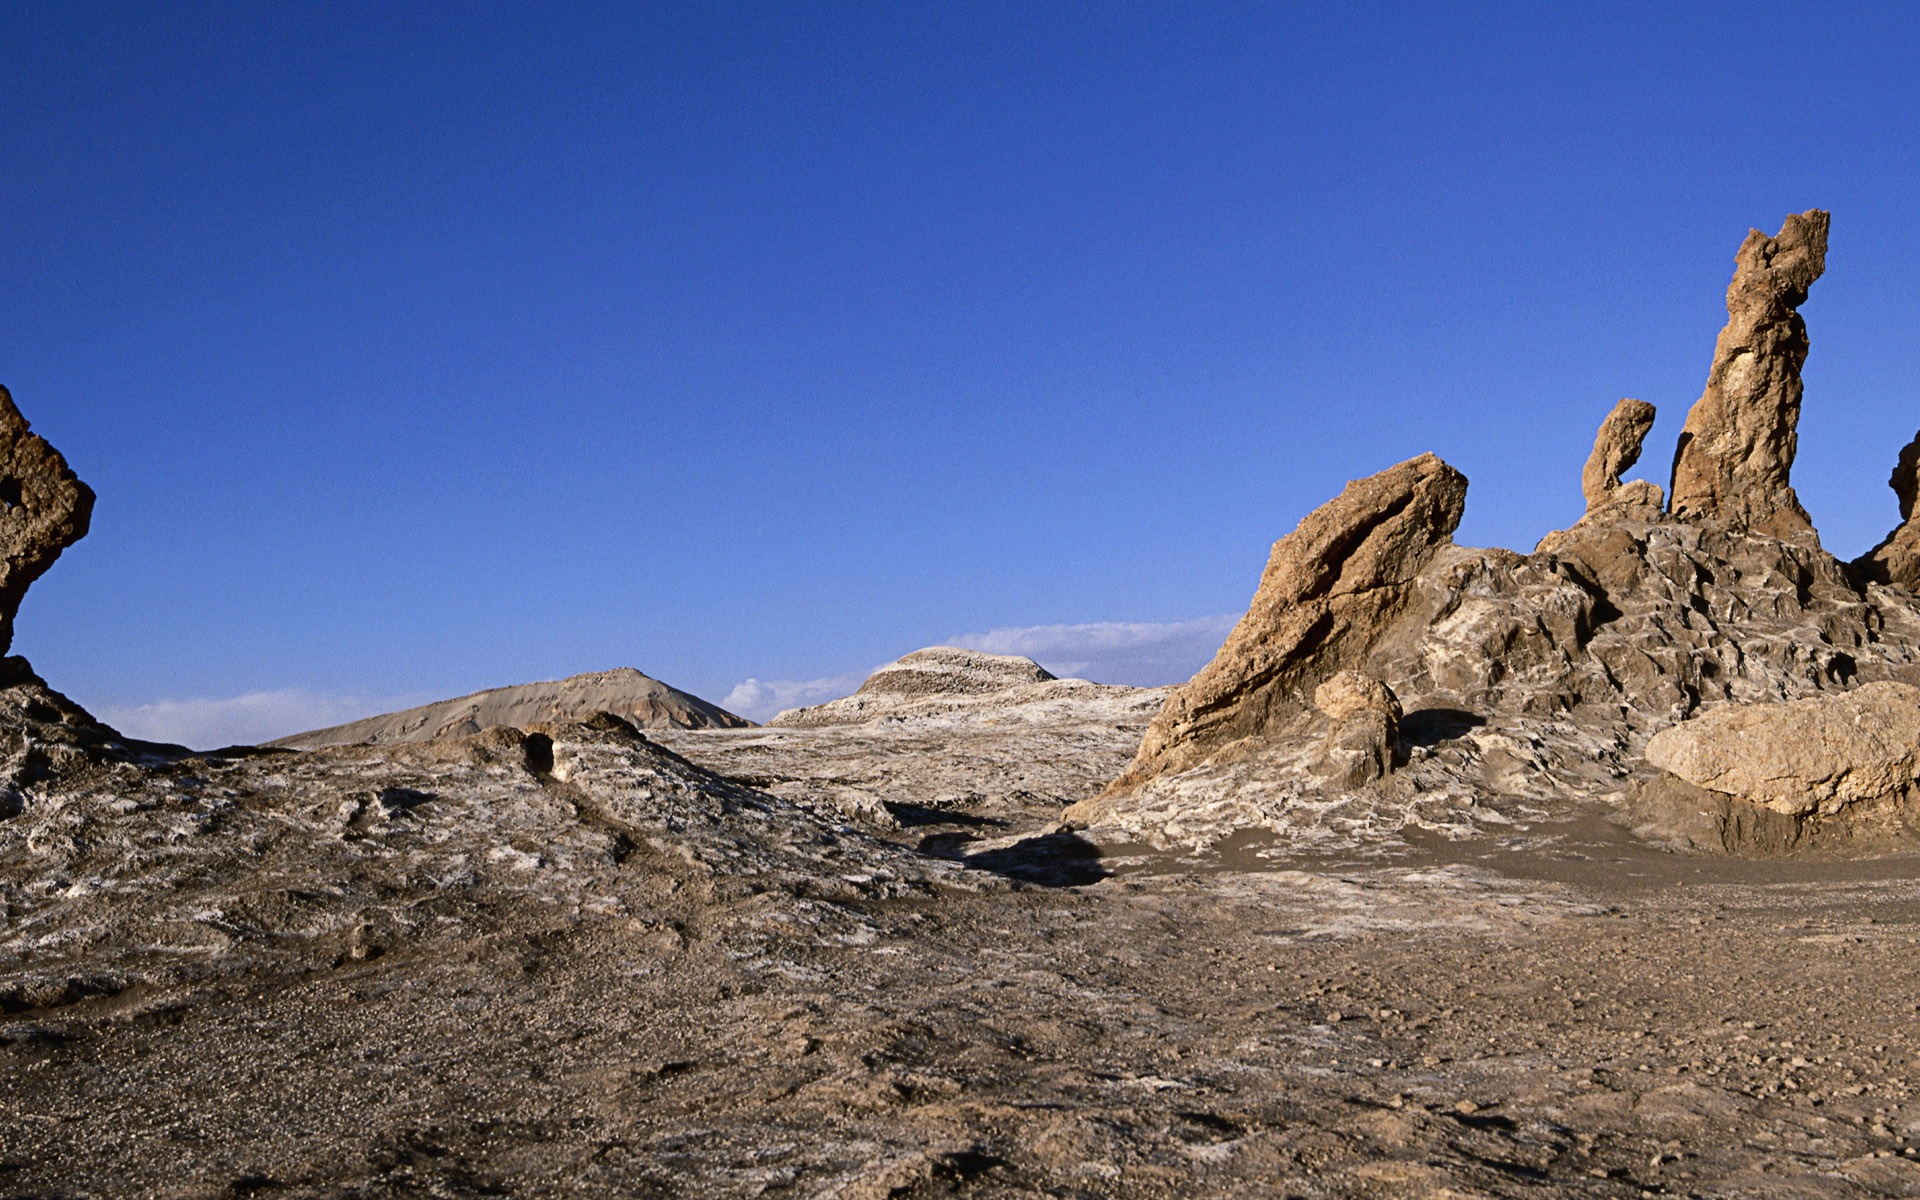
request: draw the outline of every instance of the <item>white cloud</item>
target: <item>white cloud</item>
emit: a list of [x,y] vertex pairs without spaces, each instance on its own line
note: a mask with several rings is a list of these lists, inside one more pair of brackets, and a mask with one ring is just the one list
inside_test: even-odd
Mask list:
[[137,739],[183,744],[196,749],[211,749],[238,744],[253,744],[304,731],[333,725],[406,706],[402,704],[387,706],[353,697],[316,693],[297,688],[254,692],[223,698],[165,699],[139,705],[99,708],[97,716],[121,732]]
[[1234,615],[1219,615],[1172,622],[1102,622],[1011,627],[961,635],[948,643],[954,646],[1031,658],[1057,675],[1091,679],[1098,682],[1153,686],[1186,681],[1214,656],[1239,618]]
[[763,722],[785,709],[821,703],[848,695],[855,691],[871,671],[805,680],[763,680],[750,678],[738,684],[719,702],[721,707],[756,722]]

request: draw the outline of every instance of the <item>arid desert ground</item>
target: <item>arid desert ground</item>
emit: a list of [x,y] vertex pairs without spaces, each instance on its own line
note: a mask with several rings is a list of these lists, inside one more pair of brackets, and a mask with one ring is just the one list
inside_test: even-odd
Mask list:
[[[1920,521],[1920,441],[1889,451],[1899,515],[1884,544],[1848,563],[1828,554],[1790,482],[1808,336],[1797,309],[1824,268],[1828,214],[1813,209],[1741,244],[1706,387],[1679,434],[1670,486],[1626,480],[1657,415],[1637,399],[1598,407],[1584,518],[1525,553],[1454,544],[1468,481],[1434,453],[1359,478],[1276,541],[1245,616],[1211,663],[1185,684],[1151,690],[1054,677],[1032,661],[938,646],[906,653],[851,696],[753,725],[629,669],[507,688],[255,746],[202,752],[124,738],[10,657],[0,685],[0,1195],[20,1197],[662,1196],[813,1197],[1910,1196],[1920,1192]],[[93,495],[0,391],[0,466],[14,500],[0,512],[0,650],[26,588],[87,530]]]

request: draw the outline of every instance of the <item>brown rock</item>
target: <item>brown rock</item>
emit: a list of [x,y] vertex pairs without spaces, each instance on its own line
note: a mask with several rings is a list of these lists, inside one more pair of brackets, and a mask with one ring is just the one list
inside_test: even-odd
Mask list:
[[5,388],[0,386],[0,556],[0,654],[11,646],[15,616],[28,589],[57,559],[64,550],[82,538],[88,530],[94,495],[75,475],[59,452],[32,431]]
[[1328,785],[1344,791],[1385,777],[1393,768],[1402,708],[1392,689],[1380,681],[1354,670],[1336,672],[1314,690],[1313,704],[1333,722],[1313,774],[1324,778]]
[[1914,519],[1916,496],[1920,491],[1920,433],[1901,452],[1889,481],[1898,498],[1901,521],[1882,543],[1853,563],[1854,567],[1864,578],[1881,583],[1895,584],[1920,594],[1920,523]]
[[1597,433],[1593,450],[1582,473],[1582,486],[1589,516],[1605,508],[1624,502],[1644,507],[1648,501],[1657,509],[1661,499],[1658,486],[1639,482],[1622,488],[1620,475],[1638,461],[1644,439],[1654,424],[1656,411],[1653,405],[1631,398],[1621,400],[1603,421]]
[[1646,761],[1696,787],[1726,794],[1786,815],[1828,814],[1906,794],[1920,777],[1920,687],[1883,680],[1845,693],[1816,695],[1788,703],[1722,706],[1655,734],[1646,745]]
[[1738,251],[1736,271],[1727,293],[1729,319],[1718,338],[1706,388],[1689,413],[1678,442],[1672,479],[1670,511],[1675,515],[1817,545],[1817,534],[1788,481],[1797,446],[1796,430],[1803,390],[1800,372],[1809,347],[1805,324],[1796,309],[1824,269],[1830,214],[1818,209],[1790,216],[1774,238],[1753,229]]
[[1467,479],[1436,456],[1428,453],[1351,484],[1336,498],[1308,515],[1294,532],[1276,542],[1251,607],[1212,662],[1174,694],[1152,723],[1131,766],[1108,789],[1114,793],[1193,766],[1227,743],[1265,733],[1301,714],[1313,689],[1334,672],[1360,664],[1410,598],[1410,583],[1450,538],[1463,512]]

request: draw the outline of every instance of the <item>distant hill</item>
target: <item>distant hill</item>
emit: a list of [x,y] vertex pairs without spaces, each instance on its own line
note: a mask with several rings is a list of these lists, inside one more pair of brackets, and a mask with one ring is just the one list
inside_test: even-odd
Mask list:
[[276,739],[266,746],[309,750],[327,745],[413,743],[473,733],[497,726],[525,727],[532,724],[577,719],[601,711],[617,714],[643,729],[746,728],[752,722],[628,667],[546,681],[504,687]]

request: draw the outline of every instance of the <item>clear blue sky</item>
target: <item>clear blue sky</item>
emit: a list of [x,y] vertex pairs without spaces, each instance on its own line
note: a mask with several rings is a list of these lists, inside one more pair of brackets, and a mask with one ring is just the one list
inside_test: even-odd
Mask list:
[[1703,383],[1734,251],[1747,229],[1817,205],[1835,213],[1829,269],[1805,309],[1813,344],[1796,482],[1830,549],[1852,557],[1896,518],[1885,475],[1920,421],[1912,359],[1920,320],[1920,12],[1911,5],[938,5],[8,4],[0,9],[0,382],[101,495],[92,531],[27,598],[14,645],[56,686],[104,714],[258,736],[355,708],[627,664],[713,699],[813,695],[911,648],[965,636],[1139,683],[1193,668],[1252,593],[1269,544],[1349,479],[1433,449],[1473,480],[1461,541],[1523,548],[1579,515],[1578,473],[1599,418],[1625,394],[1660,406],[1642,474],[1664,483],[1676,431]]

